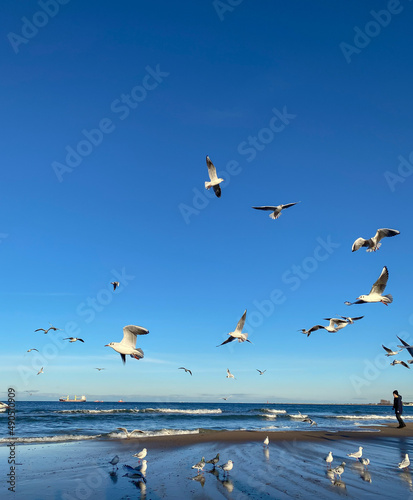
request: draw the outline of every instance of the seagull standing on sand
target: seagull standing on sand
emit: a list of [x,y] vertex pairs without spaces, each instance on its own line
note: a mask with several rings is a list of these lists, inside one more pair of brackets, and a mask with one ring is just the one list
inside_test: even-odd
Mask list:
[[177,369],[181,369],[185,370],[185,374],[187,372],[189,372],[192,377],[192,373],[191,370],[185,368],[185,367],[181,367]]
[[370,460],[367,458],[359,458],[359,462],[365,467],[366,467],[370,464]]
[[331,467],[331,464],[333,460],[333,455],[331,451],[330,451],[326,457],[325,456],[325,461],[327,465],[327,467]]
[[363,447],[360,446],[358,451],[353,453],[347,454],[348,457],[357,458],[355,459],[360,459],[362,457],[362,453]]
[[112,342],[106,345],[110,347],[120,354],[124,365],[126,361],[126,355],[129,355],[134,358],[138,360],[144,357],[142,349],[136,347],[137,335],[145,335],[149,333],[147,329],[140,326],[128,325],[123,328],[123,338],[121,342]]
[[147,454],[147,449],[145,448],[144,447],[141,451],[133,455],[133,457],[137,457],[140,462],[143,458],[145,458]]
[[219,460],[219,453],[217,453],[216,457],[215,457],[212,459],[207,461],[206,463],[214,465],[213,466],[214,469]]
[[341,480],[341,476],[344,471],[344,468],[346,464],[345,462],[342,462],[340,465],[330,470],[335,474],[333,475],[338,475],[340,478]]
[[401,469],[403,469],[409,467],[410,463],[410,460],[408,455],[406,452],[405,457],[402,462],[398,464],[398,468]]
[[116,429],[124,432],[127,439],[128,439],[135,433],[139,433],[143,434],[144,432],[140,430],[135,429],[130,432],[125,428],[121,427],[119,427]]
[[259,373],[259,375],[263,375],[266,371],[267,370],[262,371],[258,369],[256,369]]
[[135,467],[132,467],[128,465],[125,465],[123,466],[128,472],[141,474],[144,476],[146,472],[147,468],[147,460],[142,460],[142,463],[139,465]]
[[385,354],[387,357],[399,354],[402,351],[398,350],[400,351],[394,351],[389,348],[388,348],[383,345],[382,346],[383,348],[386,352],[386,354]]
[[217,467],[221,468],[224,472],[224,473],[228,474],[233,468],[234,463],[233,462],[232,460],[229,460],[224,464]]
[[269,215],[270,218],[275,220],[279,218],[281,214],[282,210],[283,210],[292,206],[300,202],[294,202],[296,203],[291,203],[282,205],[274,206],[269,206],[251,207],[254,209],[268,211],[272,211]]
[[111,282],[111,283],[113,286],[113,291],[115,291],[118,286],[119,288],[120,284],[120,283],[116,281],[115,282]]
[[[119,461],[119,457],[120,456],[116,455],[108,462],[114,467],[117,466],[117,465]],[[118,469],[118,467],[115,468]]]
[[204,468],[205,464],[205,459],[206,458],[202,457],[201,461],[200,461],[191,467],[194,469],[197,469],[198,471],[198,472]]
[[385,228],[377,230],[375,236],[369,239],[358,238],[353,244],[352,249],[352,253],[358,250],[362,247],[367,247],[367,252],[374,252],[378,250],[381,245],[380,240],[385,237],[390,237],[395,236],[401,233],[397,230]]
[[269,437],[267,436],[264,440],[263,445],[267,447],[269,446]]
[[354,303],[346,301],[345,304],[348,305],[356,304],[369,303],[381,302],[387,306],[387,305],[393,301],[392,294],[382,295],[386,287],[389,275],[388,270],[385,265],[379,277],[372,287],[368,295],[360,295]]
[[210,180],[209,182],[205,182],[205,187],[208,191],[212,186],[214,191],[214,192],[217,197],[221,197],[221,192],[220,183],[224,181],[224,179],[220,178],[217,177],[216,169],[214,165],[210,159],[208,155],[206,157],[206,161],[208,169],[208,172]]
[[44,373],[43,368],[42,366],[41,368],[38,372],[37,375]]
[[250,343],[251,343],[248,339],[248,333],[242,333],[242,330],[244,326],[247,312],[247,310],[245,310],[241,318],[238,323],[234,332],[232,332],[228,333],[229,337],[229,338],[222,343],[217,346],[218,347],[233,341],[237,339],[241,343],[246,341]]
[[228,370],[230,369],[227,369],[227,374],[226,378],[231,378],[235,379],[234,375]]
[[398,360],[394,360],[390,365],[394,366],[398,364],[400,364],[405,367],[409,369],[411,368],[403,361]]
[[79,341],[83,343],[84,343],[84,340],[80,338],[72,337],[68,337],[70,338],[65,338],[62,340],[69,340],[70,343],[74,342]]

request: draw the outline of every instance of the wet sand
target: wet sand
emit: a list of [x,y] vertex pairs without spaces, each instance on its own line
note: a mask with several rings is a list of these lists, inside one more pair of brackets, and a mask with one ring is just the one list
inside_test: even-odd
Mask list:
[[[61,443],[16,445],[17,472],[16,477],[16,493],[9,492],[2,479],[0,491],[1,498],[44,500],[129,499],[286,499],[328,499],[344,496],[355,499],[398,498],[413,500],[413,480],[409,470],[403,472],[396,467],[406,453],[413,453],[413,423],[404,429],[396,429],[394,425],[386,427],[370,427],[358,432],[325,432],[319,431],[263,433],[243,431],[219,432],[163,437],[84,441]],[[144,447],[148,448],[146,482],[125,477],[124,464],[137,465],[137,459],[131,456]],[[213,470],[211,465],[206,465],[203,473],[199,474],[190,467],[204,456],[207,460],[220,453],[220,465],[230,459],[235,463],[227,479],[220,469]],[[333,468],[345,460],[347,465],[340,481],[328,472],[324,458],[330,450],[334,454]],[[372,461],[367,470],[355,459],[347,457],[347,453],[355,452],[359,446],[364,446],[363,455]],[[8,449],[3,446],[0,450],[0,461],[3,480],[9,469],[7,462]],[[116,455],[120,458],[117,471],[107,462]],[[270,439],[269,449],[265,449],[262,443],[267,434]]]

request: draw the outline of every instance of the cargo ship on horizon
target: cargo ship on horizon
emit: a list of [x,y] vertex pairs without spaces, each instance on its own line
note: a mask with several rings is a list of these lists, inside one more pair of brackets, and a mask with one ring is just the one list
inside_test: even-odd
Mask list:
[[83,394],[81,398],[77,398],[76,394],[74,398],[75,399],[70,399],[69,395],[65,398],[63,398],[65,397],[59,398],[60,403],[61,402],[86,402],[86,398]]

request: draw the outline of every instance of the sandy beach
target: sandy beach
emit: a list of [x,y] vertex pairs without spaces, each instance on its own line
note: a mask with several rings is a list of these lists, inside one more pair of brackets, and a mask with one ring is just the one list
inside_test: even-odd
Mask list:
[[[324,432],[320,431],[288,432],[209,432],[198,434],[149,438],[113,439],[16,446],[16,481],[16,493],[11,492],[2,484],[2,498],[19,498],[66,500],[142,498],[140,499],[256,499],[313,498],[328,499],[343,495],[349,498],[413,498],[413,479],[409,470],[401,472],[396,465],[413,449],[413,424],[409,424],[404,430],[393,427],[369,427],[364,430],[352,432]],[[131,456],[144,447],[148,448],[146,482],[125,477],[125,463],[135,467],[139,461]],[[203,473],[199,474],[190,467],[204,456],[207,461],[220,453],[220,465],[231,459],[235,465],[227,478],[221,469],[213,470],[211,465],[206,465]],[[330,450],[334,454],[333,468],[345,460],[346,467],[340,481],[329,472],[323,459]],[[357,450],[359,446],[363,446],[363,456],[369,458],[371,463],[367,469],[347,454]],[[8,471],[7,459],[8,448],[4,446],[0,450],[0,459],[4,476]],[[120,459],[117,470],[108,463],[117,454]],[[262,443],[267,434],[271,440],[267,450]]]

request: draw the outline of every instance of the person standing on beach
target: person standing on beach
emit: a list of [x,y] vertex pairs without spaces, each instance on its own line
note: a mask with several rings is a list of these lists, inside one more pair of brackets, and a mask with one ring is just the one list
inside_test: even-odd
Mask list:
[[395,414],[399,424],[398,428],[402,428],[407,426],[406,425],[402,419],[401,416],[403,412],[402,396],[398,394],[400,393],[396,390],[394,391],[393,392],[394,400],[393,409],[395,410]]

